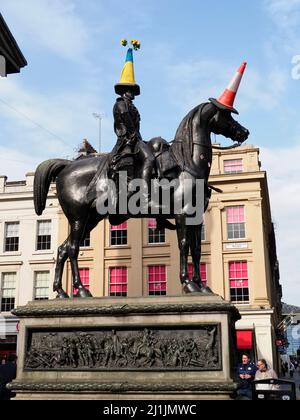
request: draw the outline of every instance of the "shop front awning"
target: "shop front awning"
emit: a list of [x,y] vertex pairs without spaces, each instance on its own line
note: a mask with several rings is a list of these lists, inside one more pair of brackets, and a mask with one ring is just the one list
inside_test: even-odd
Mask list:
[[253,330],[249,330],[245,331],[246,330],[242,331],[238,331],[236,332],[237,338],[237,349],[240,350],[251,350],[253,347]]

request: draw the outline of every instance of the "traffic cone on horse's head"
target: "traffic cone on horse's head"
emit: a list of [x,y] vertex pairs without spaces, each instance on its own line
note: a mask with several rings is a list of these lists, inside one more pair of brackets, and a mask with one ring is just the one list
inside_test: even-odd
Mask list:
[[238,111],[233,107],[236,96],[238,90],[244,73],[246,68],[247,64],[245,61],[240,67],[228,86],[222,95],[217,99],[210,98],[209,100],[215,105],[219,108],[224,110],[228,110],[234,113],[238,114]]
[[129,48],[127,54],[125,64],[122,72],[120,81],[119,83],[115,85],[115,91],[118,95],[122,95],[127,89],[131,89],[135,96],[141,95],[140,94],[140,89],[139,85],[136,84],[134,71],[133,50],[132,48]]

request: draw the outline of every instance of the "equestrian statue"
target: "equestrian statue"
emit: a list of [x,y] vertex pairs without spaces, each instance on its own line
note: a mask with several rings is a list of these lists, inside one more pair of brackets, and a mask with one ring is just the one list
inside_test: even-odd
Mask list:
[[[71,161],[59,159],[48,160],[39,165],[35,173],[34,186],[34,201],[36,214],[41,216],[45,209],[47,197],[51,183],[56,181],[57,195],[62,209],[70,224],[70,234],[58,250],[53,288],[58,298],[65,299],[69,297],[62,285],[62,278],[65,262],[70,258],[74,288],[78,291],[76,297],[87,298],[92,296],[82,283],[78,266],[80,243],[103,219],[108,218],[112,225],[119,225],[131,218],[156,218],[158,228],[176,229],[180,254],[180,280],[186,293],[214,294],[209,287],[202,283],[200,273],[202,217],[196,224],[190,224],[184,206],[180,212],[175,211],[187,181],[192,185],[192,198],[196,200],[196,185],[198,180],[203,180],[203,213],[207,210],[212,190],[218,190],[208,184],[212,161],[212,149],[211,132],[229,138],[236,143],[229,148],[240,146],[249,136],[249,131],[232,118],[232,114],[239,114],[234,107],[234,101],[247,64],[243,63],[225,91],[218,99],[212,99],[192,109],[181,123],[172,142],[157,137],[147,142],[143,141],[140,132],[140,113],[132,102],[140,93],[140,88],[135,81],[133,57],[133,49],[129,48],[120,81],[115,87],[115,91],[118,96],[114,109],[114,127],[118,142],[110,154],[94,155]],[[127,173],[126,181],[130,184],[133,180],[142,179],[146,187],[140,197],[145,212],[131,212],[129,205],[126,213],[118,211],[99,211],[99,203],[106,203],[110,198],[119,204],[119,195],[125,189],[120,184],[120,173]],[[162,203],[152,195],[151,183],[156,180],[176,181],[175,186],[170,192],[170,207],[168,211],[162,211]],[[188,260],[190,252],[193,260],[193,278],[189,277]],[[133,195],[130,189],[126,190],[126,202]],[[133,41],[133,47],[136,51],[140,46],[139,41]],[[117,189],[108,188],[111,182],[115,182]]]

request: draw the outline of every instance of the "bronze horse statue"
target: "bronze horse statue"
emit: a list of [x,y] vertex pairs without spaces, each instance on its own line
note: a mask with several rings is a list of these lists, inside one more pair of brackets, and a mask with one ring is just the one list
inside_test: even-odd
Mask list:
[[[100,214],[97,210],[97,199],[102,199],[107,193],[102,187],[109,181],[110,164],[110,154],[101,156],[72,161],[64,160],[49,160],[41,164],[36,170],[34,184],[34,201],[36,214],[41,216],[46,206],[47,197],[51,182],[56,181],[57,193],[60,204],[70,224],[70,235],[58,249],[54,283],[53,288],[59,298],[69,298],[62,286],[62,277],[64,266],[69,257],[72,270],[74,288],[78,290],[77,297],[91,297],[91,293],[82,285],[78,265],[80,242],[107,216],[113,225],[117,225],[131,218],[156,218],[161,226],[171,227],[170,219],[175,219],[180,253],[180,279],[186,293],[199,293],[212,294],[211,290],[201,282],[200,271],[202,222],[195,226],[187,225],[187,216],[184,212],[179,214],[158,214],[134,215],[129,213],[125,215],[108,214]],[[205,188],[205,211],[208,206],[211,191],[208,184],[212,161],[212,151],[211,132],[231,139],[239,145],[246,141],[249,135],[249,131],[232,118],[231,111],[218,107],[214,103],[208,102],[198,106],[187,115],[179,126],[174,141],[166,147],[166,141],[159,138],[148,142],[154,153],[165,148],[164,155],[176,162],[174,170],[168,173],[168,177],[178,180],[178,188],[173,191],[171,199],[175,203],[178,198],[183,184],[187,179],[194,183],[198,180],[204,180]],[[191,281],[188,272],[188,260],[189,252],[191,252],[193,263],[193,277]],[[139,175],[138,161],[131,166],[136,169],[134,175],[137,179]]]

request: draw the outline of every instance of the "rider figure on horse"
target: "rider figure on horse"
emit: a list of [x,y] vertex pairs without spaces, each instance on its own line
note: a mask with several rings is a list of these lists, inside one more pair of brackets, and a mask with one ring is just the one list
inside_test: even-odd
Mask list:
[[136,96],[140,95],[140,87],[135,83],[133,60],[133,51],[131,47],[127,53],[126,62],[121,77],[120,83],[115,85],[115,92],[120,96],[115,103],[113,111],[114,119],[114,129],[118,139],[112,153],[111,167],[114,169],[119,161],[126,156],[131,155],[140,161],[142,165],[141,177],[145,180],[148,188],[148,201],[151,193],[151,181],[153,170],[155,163],[155,158],[148,144],[143,141],[140,132],[140,114],[133,102]]

